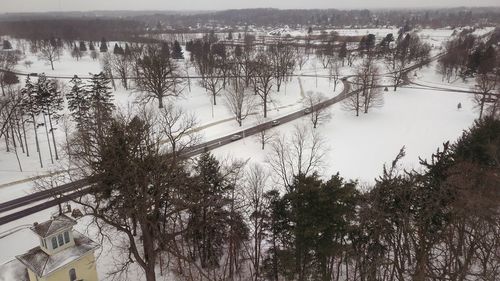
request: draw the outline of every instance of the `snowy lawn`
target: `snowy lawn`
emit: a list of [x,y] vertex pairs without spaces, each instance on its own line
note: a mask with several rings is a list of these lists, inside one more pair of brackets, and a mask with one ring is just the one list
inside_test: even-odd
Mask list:
[[[464,94],[399,88],[396,92],[389,91],[385,95],[385,106],[355,118],[353,112],[344,111],[339,103],[331,108],[332,119],[328,123],[321,125],[317,129],[326,141],[329,149],[322,174],[328,177],[338,171],[346,179],[357,179],[362,183],[373,184],[375,178],[381,174],[383,165],[392,161],[401,147],[405,146],[407,154],[402,163],[405,169],[418,168],[418,157],[427,158],[444,142],[449,140],[453,142],[460,136],[463,130],[471,126],[477,114],[473,111],[473,106],[469,94]],[[229,154],[256,162],[265,162],[270,146],[262,151],[256,138],[248,138],[215,150],[215,154],[222,157]],[[304,122],[310,122],[306,116],[298,120],[275,128],[282,134],[292,131],[295,125]],[[463,108],[457,111],[457,105],[461,101]]]

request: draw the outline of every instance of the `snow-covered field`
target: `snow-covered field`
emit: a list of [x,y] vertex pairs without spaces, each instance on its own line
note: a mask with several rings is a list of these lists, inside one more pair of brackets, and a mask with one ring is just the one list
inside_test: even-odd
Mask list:
[[[357,118],[352,112],[343,110],[341,104],[334,104],[329,110],[332,116],[331,120],[316,129],[325,141],[328,151],[321,174],[327,177],[337,172],[344,178],[357,180],[364,186],[373,184],[376,177],[380,175],[384,164],[392,161],[401,148],[405,145],[407,154],[402,163],[405,169],[417,168],[418,157],[427,158],[444,142],[456,140],[466,128],[470,127],[477,116],[469,94],[405,88],[400,88],[396,91],[384,92],[385,105]],[[33,189],[31,182],[13,184],[9,183],[60,169],[64,165],[57,164],[51,165],[45,133],[42,128],[39,133],[45,167],[41,169],[39,164],[32,133],[29,137],[31,157],[20,156],[24,172],[19,171],[14,153],[5,153],[5,145],[0,143],[0,203],[31,193]],[[218,106],[212,106],[210,97],[196,82],[192,81],[191,92],[186,91],[181,98],[171,101],[197,116],[201,134],[206,141],[255,125],[257,114],[250,116],[239,128],[224,105],[223,96],[218,96]],[[270,119],[303,109],[303,94],[309,91],[324,93],[327,97],[333,97],[343,91],[341,82],[334,93],[333,86],[328,79],[309,77],[295,77],[278,93],[273,94],[273,102],[270,106]],[[0,234],[18,227],[23,228],[18,232],[0,239],[0,264],[37,245],[38,240],[26,227],[34,222],[47,220],[55,209],[49,209],[8,224],[0,226]],[[101,71],[100,63],[86,56],[77,62],[66,53],[51,71],[50,67],[33,55],[29,55],[21,61],[18,71],[27,72],[44,72],[48,75],[83,76]],[[222,157],[229,155],[233,157],[248,159],[252,162],[265,163],[271,147],[261,150],[257,138],[249,137],[214,150],[215,155]],[[418,72],[415,82],[435,87],[441,86],[469,89],[472,81],[454,81],[451,85],[441,80],[434,63]],[[115,259],[120,258],[120,252],[108,252],[110,248],[109,241],[104,241],[103,251],[98,263],[98,271],[101,278],[105,277]],[[453,30],[420,30],[422,35],[437,48],[452,34]],[[116,105],[123,108],[135,102],[139,93],[118,88],[115,94]],[[397,33],[396,29],[383,29],[373,30],[358,29],[354,30],[338,30],[341,34],[358,35],[374,33],[378,36],[385,36],[388,32]],[[298,74],[327,74],[318,63],[311,59]],[[274,128],[278,133],[287,135],[298,124],[311,122],[306,117]],[[80,232],[86,233],[93,239],[97,238],[93,228],[87,228],[88,220],[83,218],[77,227]],[[55,131],[59,143],[64,142],[64,134],[62,129]],[[26,68],[22,63],[26,60],[34,61],[31,68]],[[342,69],[343,75],[351,74],[353,70],[346,67]],[[462,103],[462,110],[457,109],[457,103]],[[260,113],[260,107],[254,111]],[[132,280],[142,280],[138,277]]]
[[[406,169],[416,168],[418,164],[418,157],[427,158],[445,141],[454,141],[461,135],[462,131],[470,126],[476,117],[469,94],[464,94],[400,88],[395,92],[390,91],[385,94],[385,105],[359,117],[355,117],[353,113],[344,111],[341,105],[337,104],[331,107],[332,120],[316,128],[326,141],[329,150],[322,174],[328,177],[340,171],[340,175],[348,179],[358,179],[360,183],[373,184],[376,177],[381,175],[384,163],[390,164],[401,148],[405,145],[407,154],[402,163]],[[262,151],[257,139],[248,138],[215,150],[215,154],[221,157],[229,154],[258,162],[265,162],[270,149],[269,145]],[[281,135],[293,130],[295,125],[309,121],[305,116],[304,118],[276,128]],[[457,110],[457,103],[462,103],[463,109]]]

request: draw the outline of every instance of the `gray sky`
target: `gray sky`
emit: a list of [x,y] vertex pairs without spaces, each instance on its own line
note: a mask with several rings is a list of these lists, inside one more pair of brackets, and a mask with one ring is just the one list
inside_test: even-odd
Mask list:
[[426,7],[450,7],[465,6],[469,7],[484,6],[500,6],[500,0],[344,0],[340,1],[330,0],[248,0],[244,1],[240,0],[0,0],[0,13],[9,12],[33,12],[56,11],[78,11],[101,10],[220,10],[238,8],[254,8],[258,7],[289,8],[335,8],[339,9],[366,8],[370,9],[379,8]]

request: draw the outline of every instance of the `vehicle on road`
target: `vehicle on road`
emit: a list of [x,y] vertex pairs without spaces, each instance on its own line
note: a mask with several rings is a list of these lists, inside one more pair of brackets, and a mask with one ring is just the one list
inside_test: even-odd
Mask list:
[[230,139],[232,140],[230,141],[235,141],[240,139],[243,137],[241,135],[235,134],[236,135],[232,135]]
[[311,108],[307,108],[304,110],[304,114],[310,114],[312,112]]
[[272,125],[273,127],[279,125],[280,123],[281,122],[277,120],[273,120],[271,123],[271,127]]

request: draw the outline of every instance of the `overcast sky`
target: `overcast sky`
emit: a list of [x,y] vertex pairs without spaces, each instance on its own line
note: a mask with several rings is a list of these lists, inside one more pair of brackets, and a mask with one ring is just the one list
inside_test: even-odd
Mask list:
[[466,6],[470,7],[481,6],[500,6],[500,0],[344,0],[340,1],[330,0],[131,0],[17,0],[0,0],[0,13],[5,12],[33,12],[56,11],[78,11],[101,10],[219,10],[239,8],[274,7],[272,8],[333,8],[342,9],[367,8],[371,9],[376,8],[428,7],[449,7]]

